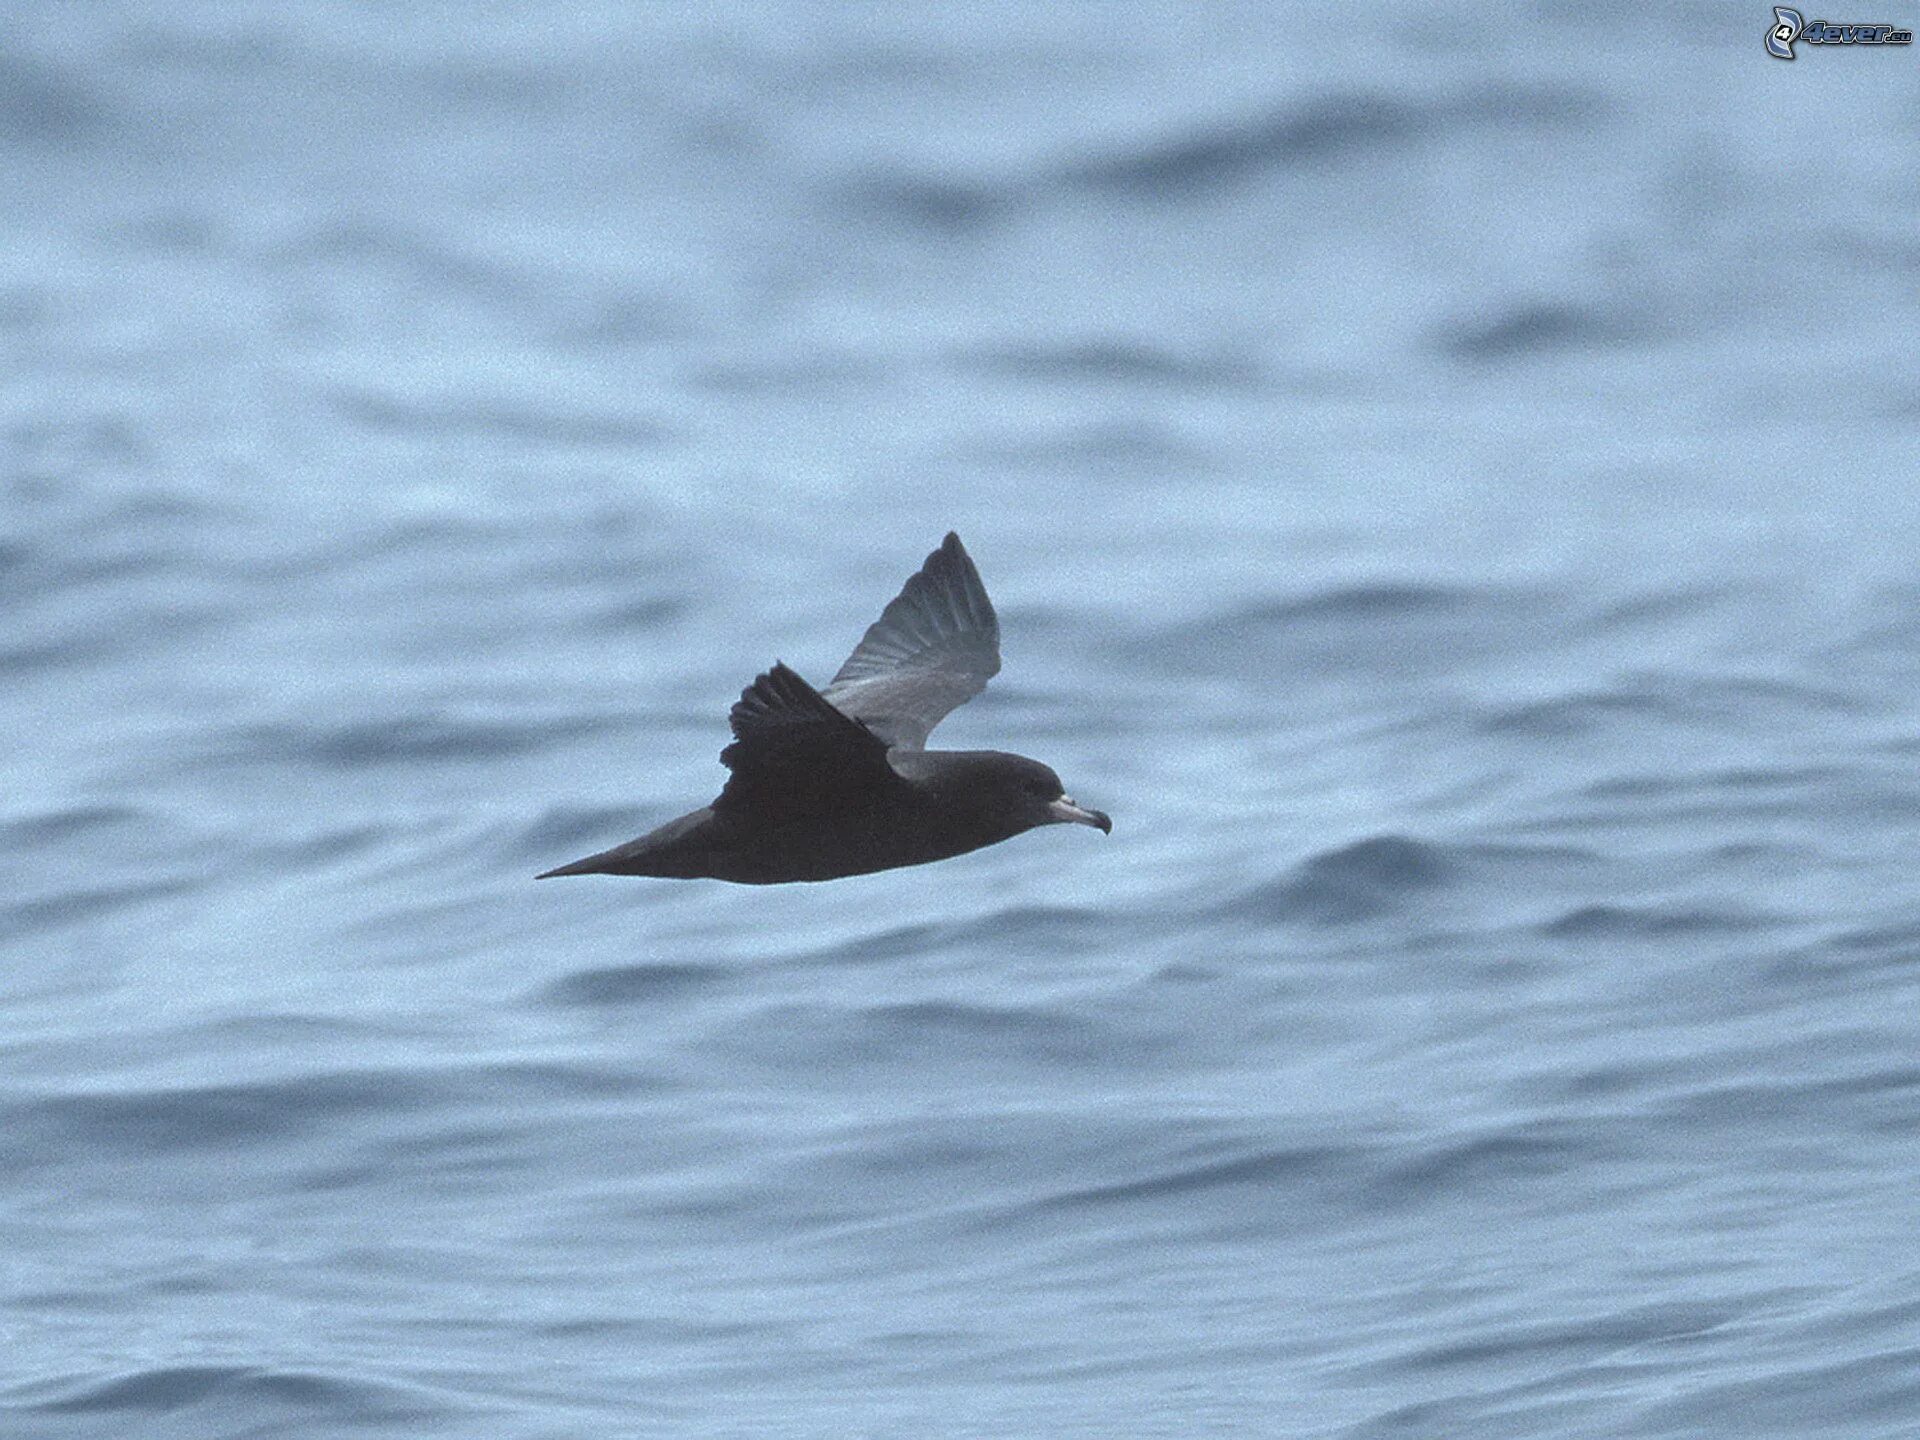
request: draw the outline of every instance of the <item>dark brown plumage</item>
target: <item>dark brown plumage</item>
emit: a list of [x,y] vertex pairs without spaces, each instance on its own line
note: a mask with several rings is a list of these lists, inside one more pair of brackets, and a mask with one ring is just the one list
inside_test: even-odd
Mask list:
[[734,740],[720,755],[732,775],[715,801],[628,843],[546,872],[538,878],[583,874],[706,877],[756,884],[822,880],[941,859],[992,844],[1045,823],[1083,823],[1111,832],[1107,815],[1075,805],[1052,770],[1035,760],[995,751],[926,751],[923,743],[940,719],[980,691],[999,668],[998,622],[976,569],[956,535],[951,532],[871,627],[824,692],[781,663],[759,676],[730,711]]

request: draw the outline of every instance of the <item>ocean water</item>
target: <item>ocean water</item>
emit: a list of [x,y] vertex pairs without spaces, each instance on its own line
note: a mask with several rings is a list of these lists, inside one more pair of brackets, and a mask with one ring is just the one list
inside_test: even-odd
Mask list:
[[[1920,1433],[1920,370],[1920,122],[1912,51],[1763,53],[1766,5],[639,7],[402,10],[127,3],[13,7],[0,57],[0,1037],[0,1436],[21,1438],[783,1436],[1894,1437]],[[777,657],[821,682],[948,527],[964,536],[1001,611],[1006,669],[935,741],[1037,755],[1116,828],[1047,830],[935,867],[787,888],[530,876],[706,801],[737,690]]]

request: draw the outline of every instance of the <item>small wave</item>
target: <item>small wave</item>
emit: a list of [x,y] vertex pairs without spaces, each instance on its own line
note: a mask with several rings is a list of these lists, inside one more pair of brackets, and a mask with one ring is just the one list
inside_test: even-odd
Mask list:
[[1584,692],[1496,706],[1478,718],[1477,728],[1488,734],[1560,739],[1589,734],[1622,722],[1654,721],[1679,724],[1691,718],[1685,706],[1675,697],[1639,690],[1613,690]]
[[403,1024],[369,1018],[351,1018],[341,1015],[318,1015],[287,1011],[266,1011],[213,1018],[184,1028],[181,1033],[194,1045],[206,1043],[223,1050],[288,1052],[291,1048],[336,1049],[388,1038],[417,1043],[419,1032]]
[[53,671],[124,652],[129,647],[126,635],[105,626],[96,625],[88,627],[73,627],[62,634],[41,640],[31,639],[0,645],[0,674],[23,677],[43,671]]
[[1351,93],[1322,96],[1240,120],[1215,122],[1172,137],[1146,141],[1072,168],[1070,178],[1092,186],[1158,192],[1220,184],[1259,170],[1320,161],[1362,147],[1376,148],[1416,134],[1420,111],[1412,104],[1381,93]]
[[1307,623],[1367,625],[1407,619],[1456,615],[1471,606],[1478,597],[1472,592],[1448,586],[1386,581],[1332,587],[1309,595],[1259,603],[1237,610],[1230,619],[1250,624],[1288,626]]
[[398,1385],[346,1379],[318,1372],[231,1364],[155,1366],[107,1378],[68,1382],[53,1397],[20,1406],[25,1411],[47,1415],[139,1412],[156,1415],[218,1402],[223,1409],[297,1409],[310,1418],[317,1411],[340,1421],[413,1418],[445,1407]]
[[[44,330],[55,317],[55,308],[50,297],[33,288],[0,284],[0,330],[16,336]],[[12,547],[0,546],[0,554],[4,554]],[[4,574],[5,562],[0,560],[0,574]]]
[[1481,1198],[1490,1190],[1514,1182],[1528,1182],[1556,1177],[1594,1154],[1592,1146],[1534,1127],[1504,1130],[1431,1146],[1411,1159],[1391,1167],[1378,1181],[1384,1199],[1420,1205],[1441,1197],[1464,1195]]
[[1538,301],[1518,304],[1492,316],[1459,319],[1436,335],[1436,344],[1446,354],[1458,360],[1489,362],[1560,352],[1598,349],[1643,342],[1655,336],[1656,328],[1642,312],[1624,305],[1562,301]]
[[94,139],[109,127],[109,111],[93,93],[52,67],[15,56],[0,56],[0,135],[11,141],[49,146],[69,146]]
[[890,374],[879,360],[833,350],[786,350],[755,352],[722,359],[711,359],[690,367],[686,376],[692,385],[716,393],[735,395],[765,395],[848,394],[885,384]]
[[[531,267],[508,265],[478,249],[413,229],[396,214],[365,214],[304,226],[253,249],[253,260],[271,272],[351,272],[437,293],[456,291],[484,304],[521,315],[555,299],[551,274]],[[605,306],[591,306],[595,318],[631,324],[640,317],[645,302],[627,293]]]
[[103,1150],[129,1155],[145,1155],[179,1150],[276,1142],[327,1125],[344,1116],[402,1108],[417,1098],[417,1087],[398,1076],[358,1074],[170,1090],[159,1089],[61,1094],[27,1101],[8,1107],[8,1129],[19,1143],[36,1136],[49,1148]]
[[1344,1147],[1305,1145],[1265,1149],[1255,1153],[1187,1165],[1140,1178],[1061,1190],[1040,1197],[1021,1208],[1037,1213],[1185,1197],[1221,1190],[1251,1187],[1272,1188],[1350,1171],[1356,1152]]
[[1663,633],[1678,622],[1698,615],[1739,596],[1739,589],[1733,585],[1695,586],[1647,591],[1605,603],[1584,618],[1585,627],[1598,634],[1632,633],[1644,628]]
[[324,1072],[221,1085],[77,1091],[17,1099],[3,1108],[6,1130],[17,1150],[33,1145],[64,1155],[93,1151],[126,1156],[298,1143],[315,1131],[337,1132],[349,1121],[470,1105],[499,1105],[511,1099],[572,1099],[584,1094],[624,1093],[638,1082],[631,1076],[580,1064],[499,1063],[435,1069],[387,1068]]
[[1773,918],[1723,910],[1652,905],[1640,906],[1605,903],[1580,906],[1540,926],[1542,935],[1565,939],[1606,939],[1647,938],[1744,932],[1780,923]]
[[1139,645],[1145,660],[1184,672],[1241,672],[1256,664],[1284,668],[1295,674],[1335,672],[1343,676],[1390,667],[1396,674],[1454,664],[1468,655],[1498,649],[1531,612],[1529,597],[1510,591],[1383,578],[1334,585],[1300,594],[1263,597],[1155,631]]
[[1077,191],[1117,192],[1149,200],[1178,199],[1271,173],[1316,166],[1363,151],[1384,151],[1439,137],[1469,125],[1560,126],[1592,116],[1594,97],[1561,88],[1487,87],[1418,101],[1378,91],[1353,91],[1296,99],[1236,117],[1202,119],[1178,131],[1121,139],[1099,153],[1070,156],[1063,161],[983,174],[949,170],[875,169],[839,182],[832,198],[835,206],[860,220],[886,222],[953,239],[970,235],[1047,201]]
[[870,963],[925,955],[933,952],[970,950],[981,945],[1000,950],[1027,945],[1051,948],[1084,944],[1103,924],[1103,916],[1091,910],[1059,906],[1028,906],[1011,908],[965,920],[902,926],[845,940],[805,956],[807,963]]
[[1208,390],[1265,388],[1271,376],[1264,368],[1252,359],[1212,355],[1182,355],[1138,339],[1108,339],[1058,345],[1009,345],[976,352],[963,361],[974,368],[1036,380],[1089,380],[1106,383]]
[[0,845],[9,847],[48,844],[66,840],[93,830],[121,827],[141,820],[141,813],[129,807],[112,805],[77,805],[68,808],[0,821]]
[[1920,1092],[1920,1067],[1898,1064],[1821,1080],[1795,1079],[1742,1081],[1704,1085],[1665,1101],[1661,1113],[1668,1118],[1715,1127],[1752,1124],[1764,1117],[1821,1133],[1834,1126],[1867,1125],[1908,1135],[1914,1128],[1915,1098]]
[[1022,186],[1012,182],[998,188],[985,180],[966,180],[955,177],[920,175],[890,171],[870,173],[838,186],[837,203],[859,218],[885,220],[941,235],[956,236],[979,230],[1002,217],[1020,196]]
[[665,434],[658,424],[632,417],[576,411],[568,412],[533,408],[498,398],[437,402],[341,388],[333,393],[334,406],[347,418],[372,428],[440,437],[452,434],[477,434],[484,437],[593,448],[636,449],[655,447]]
[[896,1030],[924,1038],[944,1035],[963,1041],[1017,1040],[1025,1048],[1056,1053],[1067,1051],[1082,1053],[1096,1047],[1103,1030],[1092,1021],[1040,1006],[989,1005],[948,999],[927,999],[867,1007],[861,1017],[883,1029]]
[[[1556,739],[1647,727],[1744,726],[1763,733],[1777,730],[1782,714],[1797,712],[1813,719],[1855,713],[1858,703],[1837,692],[1813,685],[1764,677],[1662,673],[1624,675],[1605,686],[1522,700],[1492,701],[1479,710],[1472,723],[1484,733]],[[1815,778],[1820,773],[1810,768],[1735,766],[1703,777],[1678,777],[1733,789],[1792,784],[1798,777]],[[1598,782],[1587,793],[1604,794],[1608,786],[1636,787],[1635,793],[1670,793],[1677,777]]]
[[1774,1346],[1762,1371],[1734,1381],[1695,1376],[1669,1388],[1668,1394],[1641,1407],[1635,1416],[1634,1434],[1782,1436],[1904,1436],[1913,1433],[1912,1417],[1920,1413],[1920,1368],[1915,1367],[1911,1333],[1902,1330],[1876,1353],[1834,1355],[1856,1343],[1833,1334],[1830,1325],[1798,1337],[1798,1356]]
[[345,825],[328,828],[302,837],[279,839],[255,838],[248,848],[251,854],[263,861],[270,861],[282,867],[309,867],[364,854],[390,839],[390,832],[381,825]]
[[610,598],[592,607],[582,619],[580,628],[592,634],[620,636],[633,631],[654,632],[684,614],[687,607],[681,599],[660,596]]
[[1463,1338],[1451,1338],[1417,1349],[1392,1363],[1420,1370],[1445,1370],[1540,1357],[1567,1359],[1585,1356],[1597,1359],[1629,1347],[1695,1336],[1738,1319],[1742,1311],[1720,1304],[1674,1302],[1640,1306],[1625,1311],[1560,1322],[1494,1326]]
[[232,745],[238,759],[304,763],[356,770],[372,764],[501,757],[537,751],[549,745],[606,729],[610,721],[580,718],[506,722],[457,719],[443,716],[404,716],[298,727],[284,724],[250,727],[237,733]]
[[1903,965],[1920,962],[1920,919],[1906,919],[1844,930],[1833,938],[1827,949],[1850,962],[1876,962]]
[[983,1003],[951,996],[929,996],[914,999],[865,1004],[843,1000],[771,1002],[757,1007],[730,1026],[726,1047],[757,1057],[783,1070],[821,1065],[876,1067],[924,1076],[938,1070],[985,1074],[1020,1074],[1062,1066],[1135,1070],[1152,1062],[1164,1047],[1157,1037],[1129,1034],[1124,1040],[1099,1019],[1041,1003]]
[[1592,114],[1592,98],[1569,90],[1493,87],[1420,101],[1371,90],[1325,94],[1233,120],[1216,121],[1167,138],[1142,140],[1131,147],[1068,168],[1065,178],[1085,185],[1150,194],[1173,194],[1230,183],[1265,171],[1317,164],[1363,150],[1379,152],[1474,124],[1561,125]]
[[1134,418],[1016,434],[985,440],[969,447],[970,455],[1002,465],[1040,470],[1106,474],[1116,478],[1151,479],[1175,471],[1190,475],[1212,469],[1216,459],[1206,447],[1163,423]]
[[185,893],[195,888],[199,880],[181,878],[111,886],[81,887],[18,902],[0,909],[0,938],[12,938],[72,925],[148,901]]
[[1569,865],[1590,864],[1600,858],[1600,852],[1590,846],[1558,843],[1518,843],[1505,841],[1493,842],[1461,842],[1450,849],[1463,860],[1494,867],[1507,867],[1531,865],[1561,869]]
[[661,961],[584,969],[565,975],[543,987],[538,996],[545,1003],[565,1007],[614,1007],[655,1002],[691,990],[713,979],[718,972],[711,966],[697,963]]
[[1368,919],[1399,908],[1417,895],[1444,885],[1456,870],[1438,847],[1402,836],[1382,834],[1310,857],[1285,875],[1257,886],[1228,902],[1223,911],[1237,917],[1268,921],[1305,921],[1338,925]]
[[1854,774],[1842,765],[1817,764],[1770,767],[1734,766],[1705,773],[1698,777],[1698,783],[1702,788],[1740,794],[1833,794],[1833,787],[1843,786]]

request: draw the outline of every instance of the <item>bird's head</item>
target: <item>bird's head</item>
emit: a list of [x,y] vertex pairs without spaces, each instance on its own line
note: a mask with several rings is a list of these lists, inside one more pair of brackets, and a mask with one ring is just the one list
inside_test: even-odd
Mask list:
[[1066,793],[1059,777],[1049,766],[1022,756],[998,752],[978,751],[974,752],[929,752],[926,758],[935,761],[940,771],[936,784],[947,804],[972,811],[1008,837],[1045,824],[1080,823],[1111,833],[1111,820],[1105,813],[1079,805]]

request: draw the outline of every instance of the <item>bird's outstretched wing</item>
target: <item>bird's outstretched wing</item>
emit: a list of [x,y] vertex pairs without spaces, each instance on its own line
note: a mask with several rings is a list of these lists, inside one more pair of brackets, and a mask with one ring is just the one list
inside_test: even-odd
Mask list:
[[718,811],[750,809],[763,813],[805,812],[829,803],[846,804],[878,787],[886,789],[904,784],[886,761],[887,744],[865,725],[830,704],[806,680],[781,662],[747,686],[729,714],[735,740],[721,753],[721,761],[733,772],[714,806]]
[[956,534],[950,532],[872,626],[822,694],[842,713],[859,721],[889,745],[918,750],[941,718],[981,691],[1000,667],[998,620],[975,567]]

